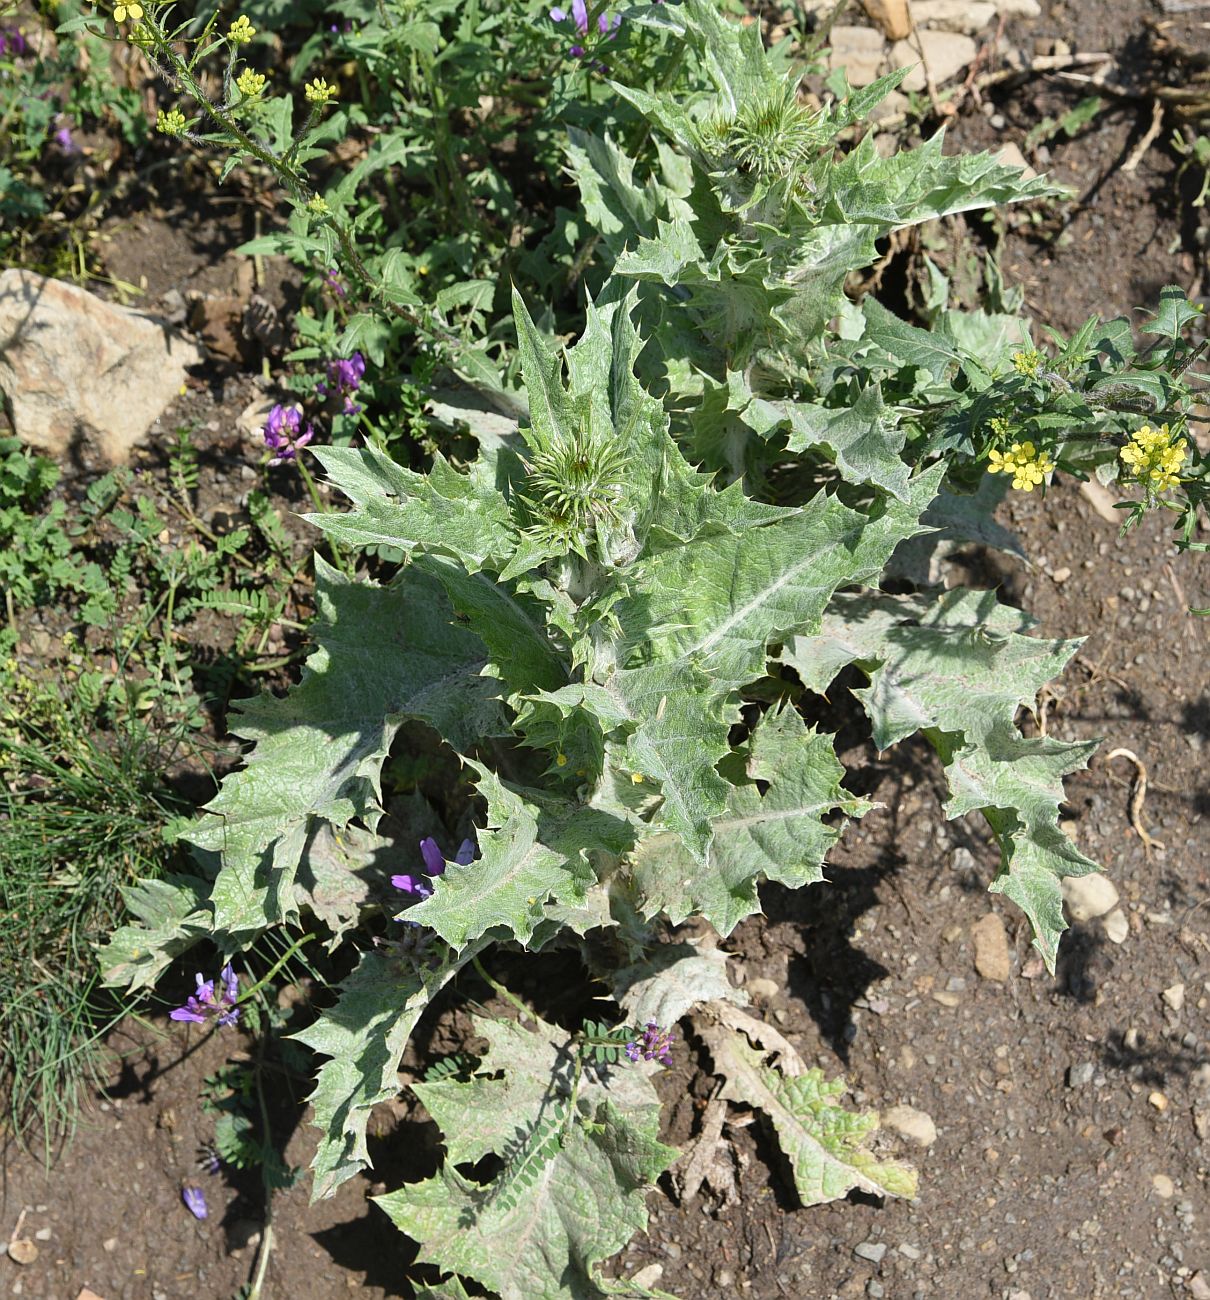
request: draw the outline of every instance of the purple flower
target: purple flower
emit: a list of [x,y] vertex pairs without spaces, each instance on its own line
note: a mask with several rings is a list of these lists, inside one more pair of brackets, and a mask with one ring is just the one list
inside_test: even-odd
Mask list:
[[220,973],[221,989],[216,998],[216,980],[204,980],[200,972],[196,976],[196,987],[194,993],[188,997],[184,1005],[171,1011],[169,1017],[174,1020],[203,1024],[213,1015],[218,1026],[225,1027],[237,1022],[240,1014],[238,1006],[239,987],[237,978],[229,962]]
[[222,1162],[215,1147],[211,1144],[204,1144],[199,1150],[197,1163],[199,1168],[213,1176],[221,1172]]
[[65,154],[71,155],[80,152],[79,148],[74,141],[70,128],[66,125],[59,128],[54,134],[54,139]]
[[[588,9],[586,0],[572,0],[571,12],[570,16],[577,32],[581,37],[588,36],[589,30]],[[616,15],[611,18],[603,12],[597,19],[598,32],[603,36],[614,39],[621,22],[621,15]],[[561,7],[555,7],[548,11],[552,21],[560,23],[567,21],[568,13]],[[574,58],[583,58],[587,52],[585,46],[578,42],[569,47],[569,55]]]
[[189,1211],[197,1220],[204,1220],[208,1218],[208,1208],[204,1193],[200,1187],[185,1186],[182,1190],[182,1200]]
[[424,881],[423,877],[415,876],[408,874],[399,874],[391,876],[391,882],[394,887],[408,894],[414,895],[422,900],[431,896],[432,890]]
[[329,267],[323,278],[325,287],[337,297],[343,300],[347,295],[347,290],[339,278],[336,267]]
[[649,1061],[658,1060],[662,1065],[669,1062],[671,1047],[675,1039],[675,1033],[671,1030],[663,1032],[655,1021],[648,1021],[642,1035],[627,1044],[626,1053],[631,1062],[638,1062],[641,1058]]
[[360,351],[356,351],[351,358],[334,360],[327,364],[327,382],[321,381],[317,386],[317,393],[326,398],[332,392],[344,399],[344,414],[357,415],[363,408],[352,400],[351,395],[358,390],[366,370],[365,361]]
[[11,54],[15,58],[29,53],[29,45],[20,31],[14,28],[10,28],[0,33],[0,57]]
[[297,407],[287,407],[276,403],[267,417],[263,432],[265,445],[274,453],[268,464],[275,466],[295,458],[297,451],[311,441],[314,435],[310,424],[302,425],[301,413]]

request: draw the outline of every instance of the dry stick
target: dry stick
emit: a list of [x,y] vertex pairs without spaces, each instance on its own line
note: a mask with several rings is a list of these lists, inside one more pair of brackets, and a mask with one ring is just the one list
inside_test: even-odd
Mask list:
[[1120,170],[1127,173],[1135,171],[1151,145],[1159,135],[1162,127],[1164,107],[1161,99],[1157,98],[1152,103],[1152,120],[1144,135],[1139,141]]
[[1142,822],[1141,815],[1147,787],[1147,773],[1145,765],[1130,749],[1118,748],[1106,755],[1107,762],[1119,757],[1125,758],[1132,762],[1136,769],[1136,778],[1130,804],[1130,817],[1131,825],[1143,844],[1146,858],[1150,858],[1152,850],[1163,852],[1165,848],[1164,844],[1150,836]]

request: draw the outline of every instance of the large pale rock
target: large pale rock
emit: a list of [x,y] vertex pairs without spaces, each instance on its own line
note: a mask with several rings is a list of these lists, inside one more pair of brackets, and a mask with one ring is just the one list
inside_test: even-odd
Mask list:
[[108,465],[122,463],[179,391],[187,368],[201,359],[196,348],[149,318],[106,302],[80,288],[24,270],[11,269],[0,274],[0,386],[9,400],[16,434],[26,443],[61,459],[77,443],[86,443]]
[[1110,913],[1118,905],[1119,897],[1117,889],[1109,879],[1100,873],[1090,873],[1085,875],[1064,877],[1060,883],[1069,918],[1076,923],[1082,923]]
[[913,0],[912,13],[918,26],[970,34],[977,33],[994,21],[997,15],[996,5],[989,0]]
[[829,40],[829,69],[844,68],[850,85],[857,87],[868,85],[877,79],[886,53],[886,42],[880,33],[873,28],[860,26],[836,26],[832,30]]
[[896,40],[906,38],[911,31],[912,19],[909,13],[907,0],[862,0],[862,6],[868,16],[889,39]]
[[[939,86],[951,79],[974,59],[977,49],[975,42],[969,36],[959,33],[935,30],[925,30],[916,32],[934,84]],[[902,84],[902,89],[909,91],[925,89],[926,80],[920,54],[911,41],[903,40],[895,43],[891,50],[891,64],[896,67],[912,66]]]
[[937,1130],[934,1121],[927,1113],[907,1105],[899,1105],[882,1112],[880,1116],[881,1126],[896,1133],[921,1146],[929,1146],[937,1139]]
[[984,979],[1000,982],[1008,981],[1011,973],[1011,958],[1004,923],[997,913],[988,913],[973,926],[971,931],[974,948],[974,961],[977,972]]

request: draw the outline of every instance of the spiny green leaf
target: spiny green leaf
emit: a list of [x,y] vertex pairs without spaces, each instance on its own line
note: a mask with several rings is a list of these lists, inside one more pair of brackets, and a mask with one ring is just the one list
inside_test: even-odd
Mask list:
[[500,571],[516,548],[518,536],[503,489],[521,473],[514,454],[502,448],[486,448],[465,474],[457,471],[439,454],[427,476],[405,469],[372,444],[359,448],[318,447],[313,449],[332,483],[353,501],[355,509],[341,513],[327,512],[303,516],[322,530],[351,546],[389,545],[405,551],[451,556],[471,572],[484,568]]
[[480,774],[478,790],[488,803],[488,828],[478,834],[481,857],[465,868],[452,867],[433,881],[433,895],[408,911],[408,918],[430,927],[456,948],[492,929],[505,927],[518,942],[527,943],[544,917],[547,900],[574,906],[584,903],[588,889],[596,878],[587,855],[601,844],[600,836],[616,835],[620,824],[608,815],[567,804],[561,818],[550,806],[541,809],[501,783],[493,772],[467,760]]
[[316,556],[317,649],[308,660],[301,681],[283,700],[265,695],[241,703],[234,732],[256,743],[243,768],[225,779],[219,793],[187,836],[195,845],[222,853],[222,866],[211,895],[216,930],[246,934],[295,914],[292,882],[313,819],[321,818],[340,828],[356,815],[373,830],[378,816],[379,770],[396,730],[406,717],[427,721],[458,748],[503,728],[492,682],[481,675],[488,655],[481,640],[451,622],[452,611],[438,581],[414,569],[404,570],[390,587],[348,581]]
[[310,1100],[322,1138],[312,1164],[315,1200],[331,1195],[340,1184],[370,1165],[365,1131],[372,1107],[398,1093],[398,1065],[414,1026],[437,992],[486,944],[481,941],[431,967],[422,953],[414,958],[403,952],[378,951],[365,953],[354,971],[340,986],[340,999],[310,1026],[293,1037],[330,1059],[320,1067]]
[[[421,1245],[421,1258],[474,1279],[507,1300],[592,1300],[613,1293],[597,1276],[596,1264],[617,1250],[646,1225],[645,1193],[676,1153],[658,1142],[659,1103],[643,1065],[586,1066],[572,1108],[574,1051],[566,1034],[539,1020],[532,1031],[512,1022],[477,1020],[475,1029],[489,1038],[490,1047],[474,1078],[466,1082],[421,1083],[413,1086],[445,1133],[449,1159],[438,1176],[375,1199],[395,1223]],[[482,1186],[461,1175],[453,1166],[476,1161],[491,1152],[506,1158],[505,1170],[491,1183]]]
[[199,877],[173,874],[161,879],[141,880],[122,890],[123,900],[134,921],[117,929],[104,944],[98,945],[98,959],[106,987],[126,987],[132,993],[151,987],[172,962],[211,933],[212,915],[205,906],[208,884]]
[[[788,710],[776,715],[766,715],[754,732],[748,756],[746,784],[728,787],[727,809],[711,821],[712,836],[705,867],[698,865],[674,835],[660,832],[642,839],[635,853],[634,874],[647,916],[665,910],[674,924],[695,912],[703,915],[725,935],[758,907],[757,884],[762,877],[796,887],[821,880],[823,859],[844,828],[822,820],[837,809],[858,818],[871,806],[841,788],[844,769],[835,756],[831,737],[808,729],[796,713]],[[755,782],[768,783],[763,796]]]
[[1065,775],[1085,765],[1096,743],[1064,743],[1045,737],[1024,739],[1014,721],[1019,707],[1031,707],[1041,686],[1060,674],[1080,642],[1048,641],[1021,635],[1033,623],[1026,614],[997,604],[993,593],[953,591],[939,596],[837,595],[817,636],[794,638],[784,655],[810,689],[824,693],[842,667],[855,662],[870,679],[869,687],[856,691],[871,721],[875,743],[882,749],[920,730],[941,754],[951,791],[946,814],[952,818],[983,810],[1001,845],[1002,864],[992,890],[1005,893],[1023,908],[1034,929],[1034,943],[1052,969],[1062,923],[1060,878],[1096,870],[1057,827]]

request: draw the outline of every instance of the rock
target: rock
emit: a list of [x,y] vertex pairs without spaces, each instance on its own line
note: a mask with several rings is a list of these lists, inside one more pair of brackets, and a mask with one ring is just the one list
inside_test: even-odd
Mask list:
[[107,1253],[113,1253],[117,1248],[120,1240],[116,1237],[111,1237],[106,1239],[102,1243],[102,1248]]
[[1193,1300],[1210,1300],[1210,1276],[1200,1271],[1191,1277],[1188,1282],[1189,1293]]
[[862,0],[862,6],[870,20],[876,24],[886,37],[892,40],[898,40],[908,37],[912,28],[912,15],[909,14],[907,0]]
[[767,1001],[776,996],[779,991],[779,987],[775,980],[762,977],[747,980],[745,988],[753,998]]
[[1160,1113],[1165,1112],[1170,1104],[1169,1100],[1163,1092],[1156,1090],[1150,1093],[1148,1097],[1149,1104]]
[[1009,980],[1011,972],[1010,954],[1005,927],[998,913],[990,912],[972,927],[971,934],[974,946],[974,962],[977,973],[984,979],[1002,982]]
[[1000,14],[1006,17],[1038,18],[1041,14],[1041,9],[1038,0],[995,0],[996,7]]
[[636,1272],[629,1280],[634,1286],[649,1289],[655,1287],[661,1279],[664,1269],[663,1265],[657,1262],[648,1265]]
[[1080,923],[1105,915],[1117,905],[1119,898],[1118,890],[1109,879],[1100,873],[1091,873],[1081,876],[1069,876],[1062,879],[1062,891],[1069,918],[1074,922]]
[[236,430],[246,438],[253,439],[263,445],[263,430],[270,411],[277,403],[272,399],[259,398],[247,405],[236,419]]
[[864,1241],[853,1248],[854,1257],[876,1264],[880,1264],[888,1249],[887,1244]]
[[101,459],[109,465],[124,463],[132,450],[179,392],[185,377],[185,368],[201,360],[198,350],[149,318],[104,301],[75,286],[16,268],[0,273],[0,386],[9,396],[16,435],[26,443],[61,460],[82,441],[94,445]]
[[886,53],[886,43],[880,33],[870,27],[838,26],[832,29],[830,40],[829,69],[834,70],[843,66],[851,86],[864,86],[876,81]]
[[1102,923],[1106,936],[1111,943],[1118,944],[1123,943],[1129,935],[1130,929],[1128,919],[1120,907],[1114,909],[1102,919]]
[[[924,30],[917,33],[926,63],[935,85],[942,85],[972,61],[977,51],[976,43],[967,35],[952,32]],[[901,40],[894,44],[889,55],[894,67],[912,66],[911,70],[900,85],[905,91],[922,90],[926,87],[924,68],[921,64],[921,55],[912,42]]]
[[934,1121],[927,1113],[907,1105],[899,1105],[881,1113],[881,1126],[925,1148],[929,1146],[937,1139],[937,1131]]
[[39,1253],[38,1247],[32,1240],[23,1238],[14,1238],[8,1242],[7,1249],[8,1256],[16,1263],[23,1266],[31,1264],[37,1260]]
[[[1010,142],[1002,146],[995,154],[996,159],[1001,165],[1018,169],[1024,173],[1027,178],[1034,178],[1038,173],[1028,163],[1017,144]],[[1056,570],[1052,576],[1055,583],[1065,582],[1071,575],[1071,570],[1065,567]],[[1075,828],[1067,832],[1072,840],[1076,838]]]
[[76,1296],[76,1300],[103,1300],[100,1296],[90,1288],[85,1285]]
[[996,5],[986,0],[913,0],[912,14],[918,26],[954,32],[973,34],[988,26],[996,17]]
[[1067,1072],[1067,1087],[1072,1088],[1081,1088],[1086,1086],[1092,1081],[1095,1071],[1094,1064],[1086,1062],[1070,1066]]
[[1176,1188],[1172,1179],[1165,1174],[1157,1174],[1152,1177],[1152,1188],[1156,1195],[1163,1199],[1171,1199],[1175,1194]]
[[1193,1121],[1195,1133],[1199,1141],[1203,1141],[1210,1136],[1210,1111],[1195,1109],[1193,1113]]
[[[1068,566],[1064,566],[1055,569],[1052,575],[1052,580],[1057,584],[1065,583],[1071,576],[1071,570]],[[1022,170],[1029,171],[1032,169],[1024,168]]]
[[1185,984],[1178,982],[1163,990],[1161,996],[1164,1003],[1174,1012],[1178,1013],[1182,1011],[1185,1003]]

